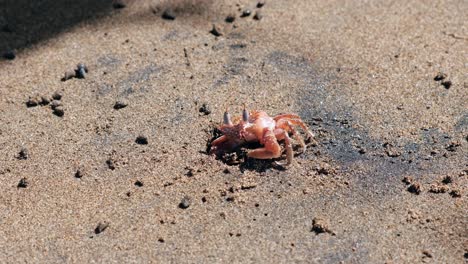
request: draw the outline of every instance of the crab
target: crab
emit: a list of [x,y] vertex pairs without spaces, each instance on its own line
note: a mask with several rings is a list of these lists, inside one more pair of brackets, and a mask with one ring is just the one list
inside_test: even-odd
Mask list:
[[294,114],[281,114],[271,117],[264,111],[249,111],[244,107],[242,114],[242,119],[238,117],[234,119],[235,125],[233,122],[227,108],[224,114],[223,124],[218,128],[223,135],[213,141],[211,144],[210,154],[222,155],[224,153],[233,151],[236,148],[247,143],[258,142],[262,147],[248,151],[246,156],[257,159],[273,159],[281,157],[283,150],[278,142],[284,141],[284,148],[286,152],[286,163],[275,162],[279,165],[290,165],[293,160],[293,154],[292,141],[289,135],[291,134],[300,145],[302,149],[302,153],[306,151],[306,145],[302,137],[297,131],[295,127],[300,127],[305,133],[308,139],[313,139],[314,135],[298,115]]

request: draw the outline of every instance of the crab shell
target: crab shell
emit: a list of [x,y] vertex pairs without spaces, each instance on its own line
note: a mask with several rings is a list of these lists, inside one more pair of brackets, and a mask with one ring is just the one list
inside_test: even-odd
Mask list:
[[242,115],[242,119],[237,118],[235,125],[231,120],[230,114],[226,111],[224,114],[224,120],[223,125],[219,128],[223,135],[215,140],[211,144],[211,154],[221,155],[226,152],[230,152],[242,145],[249,142],[259,142],[263,147],[251,150],[247,154],[248,157],[259,159],[268,159],[279,158],[282,154],[282,149],[278,142],[284,141],[285,145],[287,162],[280,165],[287,165],[291,164],[293,157],[292,145],[289,135],[291,133],[293,137],[297,140],[305,152],[306,147],[301,135],[296,132],[295,126],[301,127],[306,133],[309,138],[313,137],[312,131],[311,133],[305,124],[298,115],[292,114],[281,114],[271,118],[265,111],[251,111],[250,113],[244,109]]

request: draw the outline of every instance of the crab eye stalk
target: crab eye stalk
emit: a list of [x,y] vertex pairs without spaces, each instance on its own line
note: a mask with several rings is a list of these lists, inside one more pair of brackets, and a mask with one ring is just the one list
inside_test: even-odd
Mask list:
[[249,118],[249,114],[248,110],[245,109],[245,105],[242,113],[242,117],[244,122],[248,122]]
[[224,114],[224,118],[223,123],[226,125],[232,125],[231,117],[227,110],[227,108]]

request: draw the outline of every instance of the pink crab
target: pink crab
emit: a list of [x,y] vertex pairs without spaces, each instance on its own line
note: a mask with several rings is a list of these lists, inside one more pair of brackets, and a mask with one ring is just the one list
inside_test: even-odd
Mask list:
[[286,152],[286,163],[277,163],[280,165],[291,165],[293,158],[293,152],[292,145],[289,133],[296,139],[302,148],[302,151],[305,152],[306,146],[301,136],[294,127],[297,126],[301,127],[309,139],[313,139],[313,134],[297,114],[280,114],[272,118],[266,113],[262,111],[248,111],[244,108],[242,115],[242,119],[236,118],[236,125],[231,121],[231,117],[227,109],[224,115],[223,125],[218,128],[224,134],[212,142],[211,147],[210,154],[214,154],[219,155],[223,153],[232,151],[237,147],[250,142],[259,142],[263,147],[251,150],[246,155],[256,159],[271,159],[280,157],[283,151],[278,141],[284,141]]

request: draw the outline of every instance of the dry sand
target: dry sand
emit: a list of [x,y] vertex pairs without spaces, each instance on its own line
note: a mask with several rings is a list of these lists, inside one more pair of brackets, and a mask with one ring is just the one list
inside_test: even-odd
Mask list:
[[[111,1],[44,1],[0,1],[0,52],[15,51],[16,59],[0,59],[0,262],[56,263],[71,262],[248,263],[465,263],[468,257],[467,170],[468,103],[467,78],[468,5],[466,1],[268,1],[259,9],[256,1],[126,1],[126,8],[116,9]],[[243,103],[271,114],[294,112],[302,116],[316,136],[317,144],[295,158],[295,163],[286,170],[273,166],[271,162],[240,158],[240,164],[228,164],[205,153],[226,106],[238,113]],[[56,92],[62,96],[52,110],[51,104],[26,107],[28,100],[37,96],[50,97]],[[80,61],[89,68],[86,78],[60,81],[65,72],[74,69]],[[146,137],[148,144],[136,144],[137,136]],[[216,37],[211,32],[214,23],[222,35]],[[117,101],[128,105],[120,109],[113,109]],[[251,10],[251,16],[240,17],[245,8]],[[203,104],[209,107],[210,113],[198,111]],[[236,17],[233,23],[224,22],[229,15]]]

